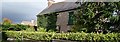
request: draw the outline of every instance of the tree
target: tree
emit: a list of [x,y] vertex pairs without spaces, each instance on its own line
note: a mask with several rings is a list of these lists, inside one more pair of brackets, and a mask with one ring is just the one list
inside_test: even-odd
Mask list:
[[46,29],[46,31],[47,31],[51,30],[56,31],[56,26],[57,16],[58,15],[54,12],[51,13],[42,15],[38,15],[37,19],[38,21],[37,20],[38,26],[39,27],[41,27]]
[[7,18],[3,18],[3,22],[2,27],[3,30],[7,30],[11,25],[12,21],[11,20]]
[[11,20],[7,18],[3,18],[3,23],[4,25],[11,24],[13,22]]
[[[77,31],[81,31],[92,32],[96,30],[98,31],[99,30],[103,30],[101,31],[107,30],[111,31],[109,30],[111,26],[116,26],[120,25],[120,21],[119,23],[120,19],[120,15],[116,15],[120,13],[117,12],[120,11],[120,2],[86,2],[82,4],[80,8],[79,6],[79,10],[76,11],[75,17],[76,19],[73,26],[72,31],[76,32]],[[116,29],[116,27],[113,28]],[[115,13],[117,14],[114,14]]]

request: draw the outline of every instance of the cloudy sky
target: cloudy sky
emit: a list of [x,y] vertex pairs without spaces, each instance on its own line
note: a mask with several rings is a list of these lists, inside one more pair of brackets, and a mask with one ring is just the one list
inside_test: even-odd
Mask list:
[[[19,23],[23,20],[28,20],[29,21],[33,19],[36,20],[36,15],[41,12],[41,11],[47,7],[47,0],[3,0],[1,1],[0,2],[0,11],[1,9],[0,15],[0,19],[1,17],[0,21],[2,21],[2,18],[8,18],[12,20],[14,24],[15,23]],[[56,0],[54,1],[59,2],[64,1],[62,0]],[[2,3],[1,4],[1,2],[2,2]],[[2,13],[1,14],[1,12],[2,12]]]

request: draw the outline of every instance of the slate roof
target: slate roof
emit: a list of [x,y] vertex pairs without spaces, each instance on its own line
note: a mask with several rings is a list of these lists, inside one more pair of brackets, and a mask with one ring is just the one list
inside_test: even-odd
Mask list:
[[53,12],[58,12],[68,10],[73,9],[78,7],[78,5],[74,2],[58,2],[60,3],[55,3],[53,4],[49,7],[48,7],[42,11],[39,15],[45,14]]

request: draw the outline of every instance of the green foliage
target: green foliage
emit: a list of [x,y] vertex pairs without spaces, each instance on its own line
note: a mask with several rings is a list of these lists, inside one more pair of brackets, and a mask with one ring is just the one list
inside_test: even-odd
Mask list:
[[21,40],[23,38],[34,40],[50,40],[54,39],[67,40],[81,40],[94,41],[114,41],[118,42],[120,39],[120,33],[109,33],[105,34],[99,33],[101,34],[97,33],[83,33],[85,32],[79,33],[61,33],[47,32],[24,32],[26,31],[22,32],[24,31],[19,32],[13,31],[6,31],[6,33],[4,33],[8,36],[7,37],[19,39]]
[[34,27],[29,27],[31,28],[28,28],[25,30],[22,31],[29,32],[46,32],[46,29],[44,28],[40,28],[42,27],[37,28],[37,31],[35,31]]
[[0,23],[0,31],[2,31],[2,25]]
[[[114,26],[114,28],[120,28],[120,27],[116,27],[120,25],[120,22],[117,21],[120,21],[120,17],[119,13],[116,12],[120,11],[120,7],[118,6],[120,6],[120,2],[86,2],[84,3],[83,3],[79,9],[75,11],[75,20],[73,21],[75,21],[72,29],[70,29],[74,32],[78,32],[83,31],[84,28],[88,30],[85,31],[89,32],[93,32],[95,28],[96,29],[103,29],[111,31],[112,30],[109,30],[111,26]],[[120,30],[116,30],[117,32]]]
[[40,32],[46,32],[46,29],[44,28],[39,27],[37,31]]
[[3,18],[3,25],[9,25],[13,22],[11,20],[7,18]]
[[1,28],[5,28],[2,30],[5,30],[11,26],[12,21],[11,20],[7,18],[3,18],[3,22],[1,26],[3,27]]
[[22,40],[22,32],[12,32],[8,31],[5,33],[9,38],[13,38],[17,39]]
[[57,31],[51,30],[47,31],[50,32],[55,32]]
[[2,24],[2,30],[7,30],[11,25],[12,24]]
[[2,31],[2,28],[0,26],[0,31]]
[[47,17],[46,19],[45,15],[41,15],[37,16],[37,21],[38,27],[44,27],[44,29],[47,25]]
[[35,29],[32,27],[28,28],[24,31],[31,32],[35,32]]
[[41,27],[46,28],[46,31],[53,30],[55,31],[56,29],[55,30],[56,27],[57,15],[56,13],[49,13],[51,14],[39,15],[37,17],[37,22],[38,20],[37,24],[38,22],[38,27]]
[[2,30],[8,30],[12,28],[12,30],[16,31],[25,30],[26,30],[26,28],[30,27],[27,25],[18,24],[14,24],[12,25],[2,25]]

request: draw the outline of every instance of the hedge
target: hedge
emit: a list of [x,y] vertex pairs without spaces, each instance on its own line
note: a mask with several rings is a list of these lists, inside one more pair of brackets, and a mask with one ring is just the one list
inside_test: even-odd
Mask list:
[[23,40],[24,37],[24,39],[37,40],[49,40],[47,41],[55,39],[60,40],[73,40],[77,41],[75,40],[82,41],[80,40],[94,41],[120,41],[120,33],[109,33],[105,34],[99,33],[83,33],[85,32],[79,33],[58,33],[50,32],[52,33],[46,32],[27,32],[23,31],[25,32],[21,31],[7,31],[6,30],[5,35],[7,35],[8,38],[13,38],[21,40]]

